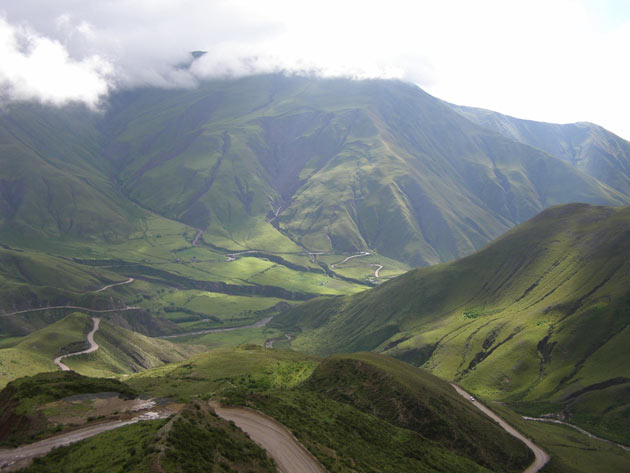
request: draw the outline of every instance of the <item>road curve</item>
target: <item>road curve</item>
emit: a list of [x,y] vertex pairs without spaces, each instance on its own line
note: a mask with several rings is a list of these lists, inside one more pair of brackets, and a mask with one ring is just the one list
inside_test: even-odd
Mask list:
[[379,264],[376,264],[377,269],[375,271],[374,276],[377,278],[381,277],[379,275],[381,269],[383,269],[383,266]]
[[95,292],[100,292],[104,291],[109,288],[121,285],[129,284],[133,282],[134,280],[135,279],[130,277],[127,281],[125,281],[108,285],[105,286],[99,289],[94,291]]
[[60,356],[54,359],[54,363],[63,371],[69,371],[70,368],[60,361],[64,358],[93,352],[99,349],[99,345],[95,343],[94,338],[94,333],[98,330],[100,323],[100,319],[96,317],[92,317],[93,323],[93,328],[91,332],[87,335],[87,340],[91,346],[88,349],[81,351]]
[[538,418],[523,416],[522,418],[527,421],[542,422],[550,423],[567,426],[591,438],[596,440],[614,445],[626,451],[630,451],[630,446],[619,444],[603,438],[597,436],[573,424],[561,421],[556,419],[550,418]]
[[114,309],[105,309],[99,310],[76,306],[66,305],[64,306],[52,306],[37,308],[27,309],[10,313],[0,314],[0,317],[5,317],[31,312],[47,310],[56,309],[72,309],[80,311],[95,313],[105,313],[125,311],[134,310],[138,310],[142,308],[135,306],[126,306],[122,308]]
[[321,464],[291,433],[288,429],[274,419],[251,409],[243,408],[222,407],[215,403],[211,403],[216,413],[225,420],[232,421],[242,430],[248,434],[252,440],[266,450],[275,461],[279,471],[283,473],[327,473],[326,469]]
[[[535,455],[535,460],[523,473],[535,473],[544,467],[546,463],[550,460],[550,456],[540,447],[535,444],[515,429],[500,417],[484,405],[477,401],[473,403],[476,407],[493,420],[497,422],[504,430],[524,443]],[[451,383],[455,390],[462,396],[467,399],[471,399],[471,395],[455,384]]]

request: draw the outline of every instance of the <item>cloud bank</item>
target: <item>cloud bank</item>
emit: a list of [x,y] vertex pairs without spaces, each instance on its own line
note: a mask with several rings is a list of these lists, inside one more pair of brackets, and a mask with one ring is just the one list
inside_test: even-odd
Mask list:
[[[4,100],[36,100],[57,105],[76,100],[95,107],[111,90],[146,85],[162,87],[192,87],[205,78],[272,72],[311,73],[327,76],[397,78],[414,82],[436,96],[457,103],[488,108],[524,118],[557,122],[594,121],[630,139],[630,124],[626,118],[630,97],[626,90],[630,77],[630,64],[624,60],[630,39],[630,9],[596,10],[598,3],[587,0],[532,0],[526,1],[476,0],[415,1],[323,0],[312,2],[281,0],[252,1],[244,0],[58,0],[54,2],[23,0],[3,6],[0,12],[0,89]],[[189,68],[182,68],[193,50],[208,51]]]

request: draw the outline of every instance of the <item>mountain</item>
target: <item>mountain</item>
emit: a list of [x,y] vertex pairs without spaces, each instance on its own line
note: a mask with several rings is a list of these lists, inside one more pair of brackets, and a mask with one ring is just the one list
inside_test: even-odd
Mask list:
[[571,204],[551,208],[509,232],[477,253],[458,261],[412,271],[370,290],[348,297],[307,302],[276,317],[271,325],[293,335],[293,348],[320,354],[335,352],[371,350],[382,352],[423,367],[447,379],[455,380],[483,397],[510,402],[523,412],[539,415],[553,413],[608,438],[628,443],[630,371],[620,360],[629,341],[630,311],[630,209]]
[[432,264],[466,255],[548,206],[576,201],[610,205],[630,203],[630,193],[616,189],[558,158],[478,126],[416,86],[397,81],[324,79],[272,75],[203,82],[196,89],[174,90],[142,88],[113,95],[105,114],[99,115],[78,107],[59,109],[28,105],[14,106],[2,116],[0,234],[15,242],[19,234],[31,240],[74,238],[102,242],[120,242],[141,230],[151,212],[205,231],[204,240],[227,250],[305,251],[344,254],[367,250],[414,266]]
[[101,159],[102,135],[95,127],[96,116],[84,108],[71,106],[61,109],[32,104],[9,105],[0,115],[0,235],[5,239],[21,242],[26,238],[40,239],[71,237],[93,240],[113,241],[126,237],[135,230],[144,212],[120,194],[111,178],[107,161]]
[[584,122],[563,125],[519,119],[488,110],[448,104],[456,111],[473,122],[513,140],[532,146],[570,163],[577,169],[583,171],[626,195],[630,190],[630,142],[623,139],[595,124]]
[[[222,246],[251,248],[253,238],[262,231],[272,239],[276,229],[302,247],[311,251],[347,253],[369,250],[414,265],[426,265],[466,255],[549,205],[574,201],[615,204],[629,202],[627,197],[550,155],[479,128],[415,86],[395,81],[354,81],[275,76],[261,76],[228,81],[209,81],[193,91],[138,90],[114,101],[109,113],[110,137],[105,155],[116,167],[123,189],[132,199],[161,214],[204,229]],[[255,242],[268,248],[271,242]]]

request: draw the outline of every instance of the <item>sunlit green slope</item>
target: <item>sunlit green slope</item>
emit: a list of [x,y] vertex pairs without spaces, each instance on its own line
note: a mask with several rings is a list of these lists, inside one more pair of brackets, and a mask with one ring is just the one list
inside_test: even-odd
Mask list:
[[307,303],[278,317],[273,325],[295,334],[293,347],[316,353],[367,350],[383,352],[425,367],[443,377],[455,380],[486,397],[511,401],[534,414],[557,412],[604,435],[627,442],[629,406],[627,400],[630,376],[630,368],[623,360],[628,341],[630,316],[630,208],[608,208],[574,204],[552,208],[513,230],[474,255],[455,262],[413,271],[369,291],[350,297]]

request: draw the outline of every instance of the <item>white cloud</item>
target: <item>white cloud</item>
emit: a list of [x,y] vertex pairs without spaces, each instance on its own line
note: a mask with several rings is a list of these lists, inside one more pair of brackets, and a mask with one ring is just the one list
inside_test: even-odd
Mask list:
[[[457,103],[488,108],[524,118],[554,122],[594,121],[630,139],[630,122],[626,118],[630,97],[626,90],[630,79],[630,67],[624,57],[630,40],[630,17],[626,23],[617,17],[610,22],[611,11],[596,12],[598,3],[590,0],[468,0],[418,1],[328,0],[310,1],[286,0],[113,0],[105,2],[94,0],[22,0],[3,7],[10,23],[2,26],[17,31],[17,24],[29,24],[42,43],[49,41],[62,64],[58,78],[82,71],[95,81],[87,90],[96,90],[95,84],[108,88],[150,84],[164,87],[193,86],[200,79],[213,76],[238,75],[282,70],[315,72],[325,76],[396,77],[415,82],[436,96]],[[38,85],[38,97],[63,97],[80,85],[57,92],[66,81]],[[175,66],[187,60],[188,52],[201,49],[209,52],[188,71]],[[0,63],[0,77],[16,74],[13,63]],[[21,54],[30,61],[39,56]]]
[[0,86],[4,100],[36,100],[57,105],[72,101],[84,102],[91,107],[96,108],[100,99],[107,93],[109,88],[108,77],[112,71],[111,65],[96,54],[78,61],[71,59],[65,47],[58,41],[39,35],[27,27],[14,27],[0,17]]

